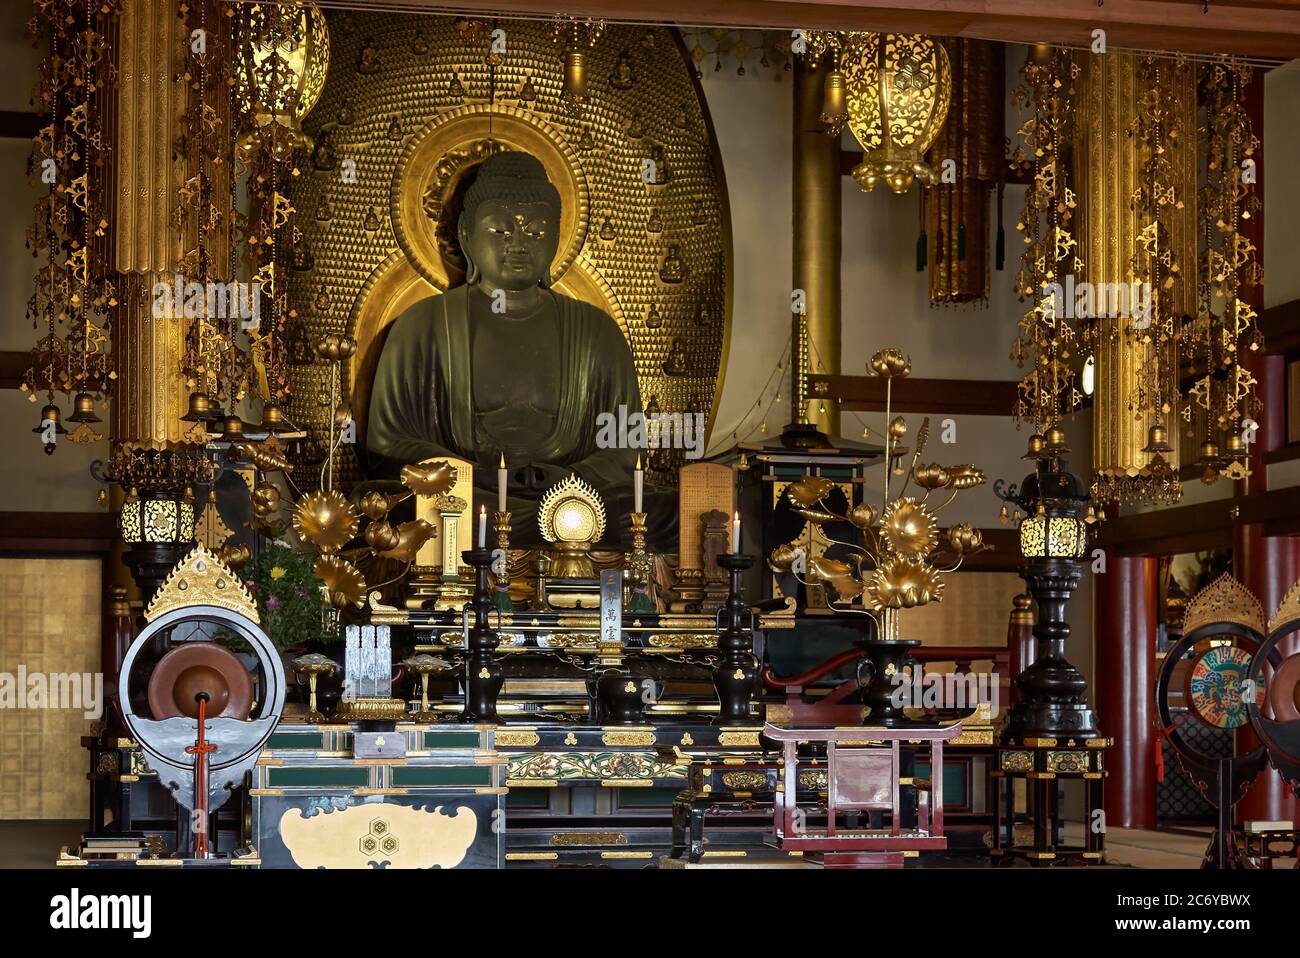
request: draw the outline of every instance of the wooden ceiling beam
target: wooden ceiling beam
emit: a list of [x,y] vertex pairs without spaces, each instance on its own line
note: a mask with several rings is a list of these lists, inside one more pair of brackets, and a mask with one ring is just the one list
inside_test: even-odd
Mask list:
[[[1200,0],[1126,0],[1098,5],[1096,0],[878,0],[822,0],[816,3],[793,0],[587,0],[577,15],[636,22],[784,29],[826,29],[918,33],[1030,43],[1037,42],[1090,47],[1093,29],[1105,29],[1108,48],[1178,51],[1192,53],[1230,53],[1254,57],[1287,59],[1300,57],[1300,9],[1288,0],[1210,0],[1207,10]],[[463,0],[455,4],[425,0],[325,0],[322,6],[374,7],[389,10],[514,14],[548,19],[555,15],[555,0]]]

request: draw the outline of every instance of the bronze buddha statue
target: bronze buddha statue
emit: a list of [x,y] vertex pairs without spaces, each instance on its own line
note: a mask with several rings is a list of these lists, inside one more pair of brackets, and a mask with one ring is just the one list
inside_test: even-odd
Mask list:
[[394,321],[380,356],[369,404],[366,444],[373,477],[395,477],[402,465],[440,456],[455,456],[475,463],[475,514],[482,503],[495,512],[498,457],[504,455],[510,469],[509,501],[514,545],[541,544],[536,505],[547,488],[574,472],[601,493],[611,520],[606,540],[626,535],[636,448],[601,448],[596,444],[599,413],[642,410],[632,353],[615,321],[600,308],[553,291],[549,269],[557,250],[561,199],[537,158],[523,152],[499,152],[485,160],[465,194],[456,234],[468,269],[465,283],[413,305]]

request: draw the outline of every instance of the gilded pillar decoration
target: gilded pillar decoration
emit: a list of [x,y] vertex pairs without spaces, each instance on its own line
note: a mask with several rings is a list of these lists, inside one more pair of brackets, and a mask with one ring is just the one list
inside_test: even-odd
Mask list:
[[826,134],[821,118],[825,75],[831,70],[828,62],[812,65],[801,61],[794,69],[793,172],[793,287],[804,291],[804,310],[792,316],[792,421],[813,423],[826,436],[838,435],[840,426],[838,404],[828,398],[810,402],[806,385],[809,373],[838,374],[841,370],[841,306],[840,273],[842,221],[839,139]]
[[1030,367],[1020,382],[1014,414],[1018,420],[1031,424],[1038,436],[1058,427],[1062,417],[1077,410],[1082,400],[1069,359],[1074,355],[1077,331],[1050,288],[1067,274],[1081,274],[1083,266],[1072,222],[1077,204],[1064,154],[1073,137],[1075,119],[1074,84],[1080,69],[1071,51],[1038,44],[1030,49],[1012,100],[1017,107],[1033,111],[1018,132],[1021,141],[1011,155],[1012,164],[1029,164],[1034,178],[1026,192],[1024,210],[1017,225],[1025,246],[1016,283],[1018,297],[1031,305],[1021,319],[1011,357],[1021,368]]
[[[932,303],[988,302],[989,290],[989,202],[991,193],[1004,176],[1004,44],[991,41],[960,39],[943,40],[952,70],[952,99],[945,121],[928,153],[929,165],[938,171],[938,182],[925,188],[925,199],[930,298]],[[954,178],[946,181],[943,167],[951,159]]]
[[1204,469],[1202,481],[1212,483],[1222,476],[1237,480],[1250,476],[1247,458],[1260,409],[1254,373],[1248,368],[1246,352],[1259,353],[1264,343],[1258,326],[1256,305],[1263,281],[1260,251],[1251,237],[1250,219],[1263,213],[1257,184],[1256,165],[1260,145],[1245,103],[1253,69],[1248,64],[1228,59],[1205,67],[1206,110],[1203,185],[1200,222],[1201,259],[1198,265],[1199,304],[1187,334],[1187,353],[1193,360],[1199,376],[1190,389],[1184,417],[1190,434],[1201,439],[1199,465]]
[[1079,236],[1084,270],[1061,284],[1057,303],[1073,315],[1095,357],[1092,492],[1102,502],[1174,503],[1181,496],[1177,448],[1179,334],[1183,317],[1194,309],[1196,286],[1191,266],[1196,260],[1195,69],[1189,62],[1121,53],[1082,57],[1074,161],[1079,200]]
[[[121,9],[118,0],[63,0],[59,3],[37,2],[28,27],[37,45],[47,50],[35,92],[37,111],[49,119],[34,139],[31,168],[35,180],[48,189],[35,206],[35,223],[28,235],[28,248],[46,264],[38,271],[27,314],[40,338],[31,352],[31,364],[21,384],[34,404],[42,391],[47,399],[36,429],[47,454],[55,452],[60,435],[82,444],[103,438],[92,426],[100,422],[93,403],[108,394],[116,377],[109,347],[107,318],[118,301],[109,254],[111,160],[114,140],[111,120],[114,79],[111,44]],[[74,397],[74,412],[66,421],[78,424],[70,433],[65,427],[54,395],[60,391]]]

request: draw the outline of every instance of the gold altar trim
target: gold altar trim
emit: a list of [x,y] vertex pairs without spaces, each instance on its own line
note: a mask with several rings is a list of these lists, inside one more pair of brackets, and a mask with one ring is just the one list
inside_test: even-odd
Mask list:
[[1225,573],[1193,596],[1186,606],[1183,627],[1185,635],[1212,623],[1229,623],[1239,625],[1260,635],[1266,634],[1268,630],[1263,610],[1254,594],[1230,574]]
[[177,609],[203,605],[217,606],[240,615],[254,623],[260,623],[258,611],[244,583],[215,555],[201,545],[196,547],[174,567],[149,603],[144,615],[147,622],[151,622],[163,615]]

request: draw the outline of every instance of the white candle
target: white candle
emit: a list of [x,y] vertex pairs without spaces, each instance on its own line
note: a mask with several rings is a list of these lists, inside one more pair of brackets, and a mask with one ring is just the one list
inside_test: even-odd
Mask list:
[[486,544],[487,514],[485,505],[483,505],[480,512],[478,530],[478,547],[481,549],[485,548]]
[[640,457],[638,454],[634,475],[634,512],[641,513],[643,510],[643,486],[644,474]]
[[507,503],[507,471],[503,453],[502,452],[498,470],[498,512],[503,513],[508,512]]
[[740,550],[740,530],[741,528],[739,515],[737,510],[734,514],[732,526],[731,547],[732,554],[739,554]]

